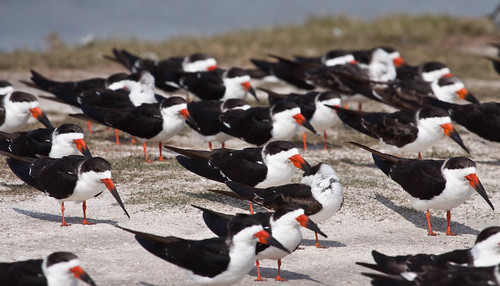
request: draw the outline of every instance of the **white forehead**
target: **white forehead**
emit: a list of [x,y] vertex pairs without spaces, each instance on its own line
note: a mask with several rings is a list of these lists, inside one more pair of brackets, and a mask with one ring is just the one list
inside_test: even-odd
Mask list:
[[343,65],[351,62],[355,60],[354,56],[350,54],[349,55],[345,55],[343,56],[325,60],[324,64],[327,66]]
[[445,67],[440,69],[422,73],[422,78],[426,81],[431,82],[435,81],[439,79],[443,76],[451,73],[451,70],[447,67]]
[[8,94],[14,91],[14,90],[13,86],[8,86],[0,88],[0,95],[3,95]]
[[194,72],[207,71],[210,66],[216,66],[217,64],[216,60],[213,58],[208,58],[206,59],[200,60],[193,62],[183,62],[182,67],[183,65],[183,70],[186,72]]

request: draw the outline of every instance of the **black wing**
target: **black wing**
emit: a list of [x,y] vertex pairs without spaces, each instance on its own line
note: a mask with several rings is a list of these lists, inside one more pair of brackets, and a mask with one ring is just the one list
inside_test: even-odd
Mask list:
[[209,164],[218,169],[229,179],[246,185],[253,186],[258,182],[262,181],[266,178],[267,172],[267,167],[262,163],[261,148],[248,148],[238,151],[233,151],[229,154],[224,154],[218,152],[211,156]]
[[30,260],[11,263],[0,263],[0,280],[2,283],[2,285],[22,285],[39,286],[43,286],[47,285],[47,281],[43,273],[42,266],[43,259],[38,259],[36,260]]
[[134,106],[129,97],[130,91],[123,89],[112,90],[110,89],[94,89],[82,93],[78,98],[78,102],[82,105],[94,106],[98,107],[111,108],[129,108]]
[[370,113],[364,116],[362,120],[363,126],[372,134],[377,138],[380,138],[385,143],[399,147],[405,146],[405,145],[414,141],[418,135],[418,128],[413,123],[416,114],[412,111],[401,111],[390,114],[378,113]]
[[189,91],[198,97],[203,100],[217,100],[221,99],[224,95],[226,88],[223,82],[222,76],[220,70],[215,70],[213,71],[204,72],[188,73],[183,73],[180,77],[179,84],[185,89]]
[[220,132],[224,127],[221,125],[223,124],[219,119],[219,117],[222,112],[221,107],[222,101],[214,100],[206,100],[202,101],[191,102],[187,105],[189,113],[196,123],[198,128],[187,121],[186,122],[190,127],[201,134],[206,136],[210,135],[214,135]]
[[[18,136],[11,140],[2,139],[0,145],[3,150],[14,154],[19,156],[26,157],[30,157],[35,158],[37,154],[45,156],[49,155],[51,148],[52,134],[54,129],[43,128],[39,128],[28,132],[24,132],[18,133]],[[6,144],[4,143],[8,143],[8,150],[4,150],[3,148]]]
[[63,199],[69,197],[72,193],[76,185],[78,178],[78,167],[86,158],[82,156],[69,156],[58,159],[53,159],[45,158],[36,160],[32,165],[31,172],[32,176],[37,180],[41,190],[47,192],[52,197],[59,199]]
[[254,107],[256,108],[251,108],[244,111],[232,110],[221,114],[220,119],[223,122],[231,126],[222,130],[224,132],[232,136],[242,139],[251,144],[261,145],[267,142],[271,137],[272,123],[272,119],[268,108],[262,107]]

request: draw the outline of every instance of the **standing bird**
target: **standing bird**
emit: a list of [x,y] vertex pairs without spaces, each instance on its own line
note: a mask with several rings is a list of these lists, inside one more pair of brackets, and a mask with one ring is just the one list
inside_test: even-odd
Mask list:
[[47,156],[51,158],[61,158],[65,156],[82,154],[86,157],[92,157],[90,152],[85,143],[83,130],[79,125],[67,123],[54,128],[41,128],[25,132],[8,133],[4,132],[0,132],[0,150],[22,157],[29,157],[36,158],[37,155]]
[[[336,123],[338,122],[338,117],[335,111],[331,110],[330,106],[341,106],[341,97],[339,93],[334,91],[330,91],[320,92],[312,91],[305,94],[301,94],[291,93],[286,95],[284,94],[279,94],[267,89],[259,88],[268,94],[268,98],[270,105],[274,105],[275,103],[283,100],[293,102],[300,107],[301,112],[314,128],[316,130],[320,132],[323,131],[323,148],[325,151],[327,147],[326,142],[327,137],[326,130],[332,127]],[[304,130],[303,137],[304,150],[307,150],[306,139],[306,133]]]
[[2,285],[17,286],[29,285],[34,286],[76,286],[79,280],[83,281],[90,285],[96,285],[90,276],[81,268],[79,258],[71,252],[55,252],[42,259],[35,259],[23,261],[11,262],[4,262],[0,263],[0,279]]
[[136,239],[146,250],[160,258],[187,270],[189,275],[196,284],[207,285],[231,285],[241,280],[251,269],[256,257],[256,246],[258,242],[276,247],[286,252],[290,252],[263,228],[260,221],[248,216],[237,216],[228,224],[228,236],[224,238],[215,238],[200,240],[192,240],[184,239],[172,236],[163,237],[122,228],[124,230],[135,234]]
[[212,142],[221,142],[223,149],[224,147],[224,142],[235,137],[226,134],[220,130],[224,129],[223,122],[218,119],[222,114],[228,111],[243,111],[251,107],[248,102],[242,99],[228,99],[224,101],[214,100],[193,101],[186,104],[190,115],[196,123],[196,126],[189,121],[185,121],[193,130],[203,136],[204,140],[208,141],[209,149],[212,150]]
[[31,115],[45,126],[52,129],[53,127],[46,115],[40,108],[37,98],[33,95],[25,92],[17,91],[10,91],[9,93],[10,88],[4,86],[3,90],[8,92],[5,94],[0,94],[0,131],[12,133],[20,130],[25,127]]
[[387,176],[400,185],[407,193],[410,201],[415,209],[427,211],[426,215],[428,226],[428,234],[432,236],[437,235],[432,230],[430,222],[430,214],[429,209],[445,210],[447,213],[447,235],[456,235],[450,231],[451,209],[456,207],[465,202],[472,194],[475,190],[484,199],[493,210],[495,210],[487,195],[486,191],[476,175],[476,164],[468,158],[464,157],[453,157],[446,160],[427,160],[400,158],[374,150],[370,148],[355,142],[348,142],[354,145],[371,152],[375,163]]
[[84,219],[81,224],[94,224],[87,221],[86,216],[86,200],[100,195],[103,191],[102,184],[108,189],[128,217],[130,217],[124,206],[111,178],[111,164],[107,161],[99,157],[88,158],[73,155],[57,159],[53,159],[46,157],[37,159],[22,157],[8,158],[7,162],[12,171],[24,182],[58,200],[61,204],[62,222],[61,226],[68,226],[65,221],[64,212],[65,208],[64,203],[68,201],[83,202],[82,206]]
[[223,183],[229,180],[238,182],[249,186],[260,187],[266,187],[280,185],[288,182],[294,177],[296,167],[306,171],[310,169],[309,163],[299,154],[298,150],[294,144],[286,141],[274,141],[267,144],[263,147],[251,148],[246,148],[242,150],[234,150],[222,148],[209,151],[202,151],[182,149],[170,146],[164,146],[168,149],[180,154],[176,158],[181,165],[190,171],[203,177]]
[[234,137],[244,140],[245,142],[259,146],[271,141],[278,140],[291,140],[297,133],[300,125],[314,133],[318,134],[314,128],[301,112],[300,107],[295,103],[287,101],[281,101],[270,107],[256,107],[250,108],[244,111],[229,111],[222,114],[219,118],[224,124],[222,131]]
[[[230,192],[218,190],[210,190],[210,191],[228,196],[246,200],[261,205],[268,209],[276,211],[279,208],[290,203],[299,205],[305,210],[305,214],[312,220],[319,223],[328,219],[341,209],[344,199],[342,193],[342,187],[336,173],[331,166],[325,163],[319,163],[304,173],[300,183],[281,185],[273,187],[263,188],[255,188],[231,181],[225,183],[237,196]],[[319,243],[317,233],[315,234],[316,242],[315,247],[322,248]]]
[[214,70],[217,66],[216,59],[211,56],[201,53],[194,53],[187,56],[171,57],[156,61],[151,59],[143,58],[132,54],[123,49],[122,50],[114,49],[112,50],[114,57],[106,57],[106,58],[119,63],[132,72],[135,73],[142,71],[149,71],[155,79],[155,86],[166,92],[173,92],[177,90],[178,86],[169,84],[164,72],[190,72],[209,71]]
[[[275,279],[277,281],[288,281],[280,276],[281,260],[283,258],[298,248],[302,240],[302,235],[300,229],[301,226],[327,237],[317,226],[317,225],[304,214],[304,210],[301,206],[294,204],[287,204],[279,208],[273,213],[269,212],[265,213],[258,213],[249,215],[260,221],[262,226],[271,233],[272,236],[286,248],[288,252],[278,248],[267,245],[257,244],[257,255],[256,259],[257,273],[257,277],[256,281],[265,281],[260,275],[259,264],[259,260],[266,259],[270,259],[277,260],[278,266],[278,273]],[[193,205],[195,207],[203,211],[203,218],[206,225],[219,237],[228,237],[228,226],[231,220],[237,216],[219,213],[214,211]]]
[[[160,158],[159,160],[163,160],[162,153],[162,142],[176,135],[183,129],[186,120],[192,120],[187,109],[187,103],[182,97],[171,97],[163,100],[162,102],[154,104],[143,104],[137,107],[123,108],[103,108],[95,106],[89,106],[85,105],[81,107],[85,116],[78,114],[71,114],[70,116],[86,120],[89,118],[103,124],[128,133],[136,138],[139,142],[143,142],[144,155],[147,162],[152,162],[148,159],[146,147],[146,142],[159,142]],[[193,120],[192,124],[197,125]]]
[[452,124],[449,114],[445,110],[438,107],[429,106],[416,110],[405,110],[392,113],[370,112],[366,112],[350,110],[334,106],[330,107],[337,111],[338,116],[344,123],[358,131],[371,137],[377,139],[395,152],[418,152],[421,159],[421,152],[426,150],[435,144],[445,135],[449,136],[453,140],[468,153],[469,153],[460,136]]

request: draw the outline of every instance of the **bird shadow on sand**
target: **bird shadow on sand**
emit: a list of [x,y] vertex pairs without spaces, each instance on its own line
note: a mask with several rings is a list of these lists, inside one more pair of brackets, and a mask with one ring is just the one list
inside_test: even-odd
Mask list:
[[[376,200],[378,201],[388,208],[392,210],[400,215],[409,222],[413,223],[416,227],[427,230],[428,229],[427,222],[424,212],[418,211],[407,207],[401,206],[395,204],[387,198],[379,194],[376,194]],[[447,228],[447,222],[446,218],[438,217],[435,215],[442,215],[445,217],[445,211],[431,209],[431,226],[434,231],[445,232]],[[461,223],[455,222],[453,220],[453,211],[452,214],[451,228],[452,232],[459,234],[470,234],[475,235],[479,234],[479,231],[472,228]]]
[[[19,209],[17,208],[13,208],[14,211],[21,214],[37,219],[53,222],[62,222],[62,217],[61,215],[57,215],[45,213],[31,211]],[[81,224],[83,217],[67,216],[65,216],[65,219],[66,223],[71,224]],[[91,223],[101,224],[104,223],[113,225],[117,225],[117,221],[107,220],[103,220],[88,218],[88,221]]]
[[[332,240],[328,240],[321,238],[320,237],[319,242],[320,246],[327,248],[331,248],[333,247],[335,248],[346,247],[348,246],[340,242]],[[303,239],[300,245],[303,246],[314,247],[316,243],[316,240],[312,239]]]
[[[281,267],[280,273],[281,277],[290,281],[290,282],[296,280],[305,280],[314,282],[319,284],[328,285],[320,281],[313,279],[308,275],[289,271],[285,270]],[[274,268],[265,267],[259,266],[261,277],[265,279],[273,282],[277,274],[277,266]],[[248,273],[248,275],[252,276],[256,278],[257,276],[257,271],[256,267],[252,267],[254,268]],[[286,261],[284,261],[282,266],[286,268]]]

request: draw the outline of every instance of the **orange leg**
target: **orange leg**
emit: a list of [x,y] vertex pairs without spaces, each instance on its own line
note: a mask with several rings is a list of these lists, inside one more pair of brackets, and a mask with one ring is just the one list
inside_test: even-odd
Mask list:
[[362,105],[361,101],[358,105],[358,110],[361,111],[362,111]]
[[88,121],[87,124],[88,124],[89,134],[93,134],[92,127],[92,125],[90,121]]
[[222,142],[221,145],[222,148],[225,148],[225,142]]
[[422,159],[422,156],[420,152],[418,154],[418,159]]
[[427,210],[426,215],[427,220],[428,224],[428,235],[431,236],[436,236],[437,234],[432,231],[430,221],[430,214],[429,210]]
[[315,246],[318,248],[327,248],[324,246],[322,246],[319,244],[318,235],[315,231],[315,237],[316,241]]
[[324,139],[324,143],[323,150],[327,150],[327,134],[325,129],[323,139]]
[[85,202],[84,200],[82,205],[84,220],[83,218],[82,224],[87,225],[92,225],[96,223],[94,223],[88,222],[86,216],[86,200]]
[[257,275],[257,279],[256,277],[255,281],[266,281],[266,279],[263,279],[260,275],[259,261],[257,259],[256,261]]
[[446,234],[448,235],[455,236],[456,234],[457,233],[452,233],[450,229],[451,216],[451,212],[449,209],[447,212],[447,229]]
[[137,142],[135,138],[136,137],[132,137],[130,143],[133,144],[137,143]]
[[62,222],[61,226],[70,226],[70,224],[66,224],[65,220],[64,211],[65,211],[64,202],[62,202],[61,206],[62,218]]
[[208,143],[209,147],[209,149],[211,152],[213,148],[212,147],[212,143],[210,140]]
[[159,160],[162,161],[163,160],[162,151],[162,144],[163,143],[159,142],[159,157],[160,155]]
[[250,201],[249,203],[250,209],[250,213],[253,214],[254,214],[253,207],[252,203]]
[[281,259],[278,259],[278,274],[276,278],[274,279],[277,281],[284,281],[282,282],[288,281],[287,279],[283,279],[280,275]]
[[304,151],[307,151],[306,135],[306,132],[304,132],[302,136],[304,148]]
[[121,145],[119,139],[119,130],[117,129],[115,129],[115,140],[117,145]]
[[147,154],[147,149],[146,142],[144,142],[143,146],[145,158],[146,162],[150,163],[153,162],[149,160]]

